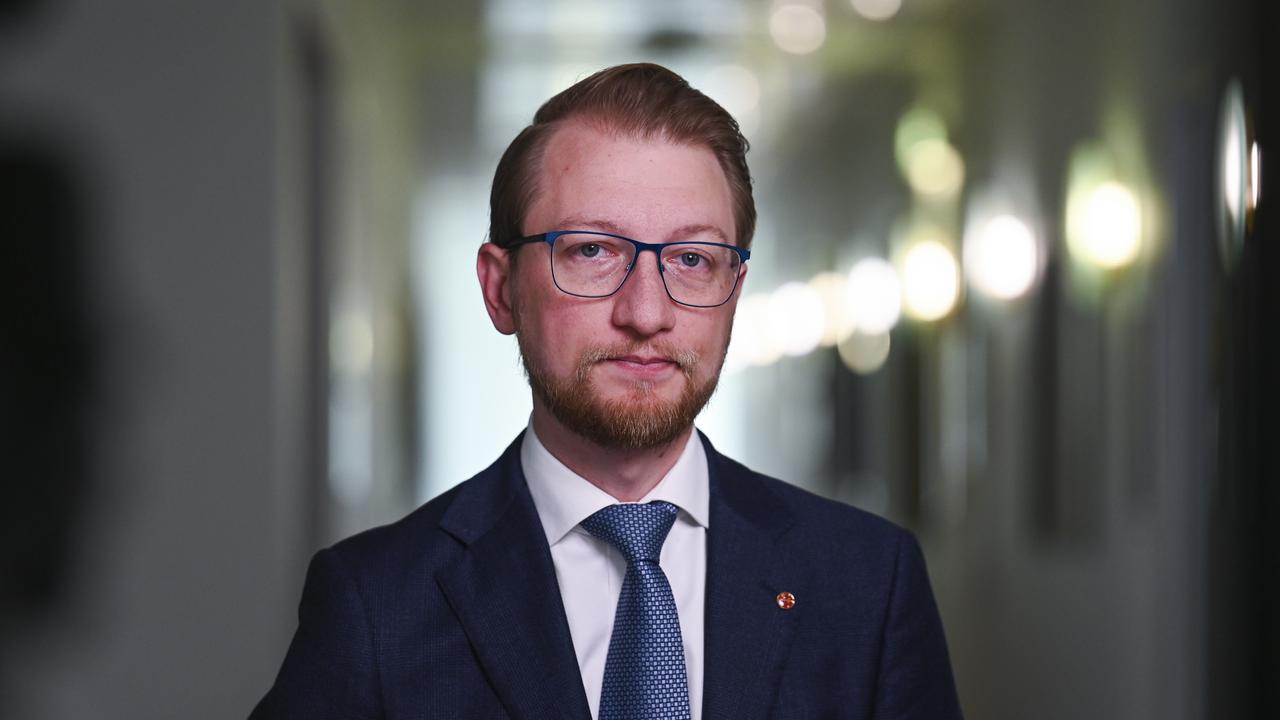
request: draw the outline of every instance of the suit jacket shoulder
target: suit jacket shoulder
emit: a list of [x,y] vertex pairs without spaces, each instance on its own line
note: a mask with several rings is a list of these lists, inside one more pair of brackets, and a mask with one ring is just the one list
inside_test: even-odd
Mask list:
[[[706,703],[704,718],[781,717],[918,718],[959,718],[960,714],[943,633],[919,546],[912,533],[868,512],[827,499],[753,471],[713,450],[706,438],[712,487],[712,515],[708,532]],[[776,600],[784,591],[795,599],[788,608]]]
[[395,522],[360,532],[333,545],[327,550],[360,569],[368,581],[377,584],[391,581],[410,567],[433,569],[446,565],[472,540],[484,534],[519,497],[524,482],[522,475],[513,475],[511,463],[514,456],[517,472],[521,435],[486,469],[427,502]]
[[549,552],[520,468],[518,438],[492,466],[394,523],[357,534],[315,554],[309,567],[298,614],[298,627],[275,683],[254,711],[251,718],[590,718]]

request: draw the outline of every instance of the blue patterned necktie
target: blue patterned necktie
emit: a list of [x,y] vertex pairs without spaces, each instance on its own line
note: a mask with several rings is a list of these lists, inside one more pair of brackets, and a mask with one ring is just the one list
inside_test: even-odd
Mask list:
[[608,506],[583,521],[580,525],[594,536],[615,546],[627,561],[606,661],[598,716],[598,720],[689,720],[690,712],[684,653],[676,606],[670,585],[659,564],[659,553],[679,510],[673,505],[663,501],[644,504],[624,504]]

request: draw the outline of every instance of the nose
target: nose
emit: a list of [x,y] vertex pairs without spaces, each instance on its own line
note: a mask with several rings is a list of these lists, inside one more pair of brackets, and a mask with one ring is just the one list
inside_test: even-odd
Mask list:
[[615,295],[612,318],[615,325],[641,337],[650,337],[674,327],[676,314],[675,303],[670,298],[664,285],[656,253],[650,258],[647,251],[638,254],[634,261],[634,266],[629,276]]

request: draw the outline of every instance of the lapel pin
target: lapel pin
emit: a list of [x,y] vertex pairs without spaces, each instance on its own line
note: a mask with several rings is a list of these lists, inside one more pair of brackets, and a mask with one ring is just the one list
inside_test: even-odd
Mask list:
[[776,603],[778,607],[784,610],[790,610],[795,606],[796,598],[791,592],[783,591],[776,596]]

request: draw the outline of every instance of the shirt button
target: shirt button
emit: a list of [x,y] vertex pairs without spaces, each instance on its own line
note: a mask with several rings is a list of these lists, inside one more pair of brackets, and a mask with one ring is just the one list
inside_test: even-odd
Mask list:
[[776,603],[778,607],[784,610],[790,610],[795,606],[796,598],[791,592],[783,591],[776,596]]

